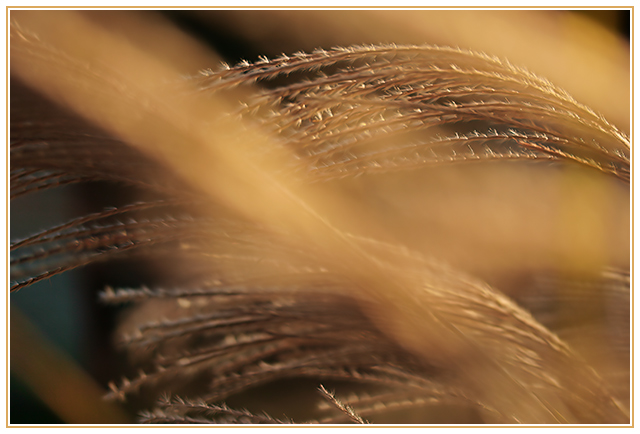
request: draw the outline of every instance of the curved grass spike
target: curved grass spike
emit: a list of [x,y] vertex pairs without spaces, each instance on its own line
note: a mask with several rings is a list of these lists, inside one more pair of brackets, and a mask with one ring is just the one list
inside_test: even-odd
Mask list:
[[[464,405],[476,402],[482,417],[509,423],[628,423],[628,413],[610,391],[604,380],[570,346],[505,295],[480,280],[402,247],[352,236],[345,229],[350,218],[371,221],[372,233],[385,239],[382,224],[327,183],[314,191],[306,186],[318,181],[384,171],[424,168],[447,161],[524,160],[563,161],[585,165],[629,182],[629,140],[619,130],[544,80],[501,61],[480,54],[440,47],[370,46],[342,48],[244,64],[177,84],[175,70],[99,29],[92,28],[78,15],[61,16],[71,28],[117,48],[102,52],[100,68],[84,56],[81,42],[48,32],[46,23],[41,23],[42,39],[28,31],[29,19],[22,15],[24,23],[11,22],[12,63],[18,76],[37,91],[57,99],[144,156],[134,162],[162,166],[203,197],[240,215],[244,221],[234,227],[216,219],[186,219],[178,225],[141,224],[141,236],[127,232],[122,243],[116,226],[82,228],[95,217],[82,218],[14,244],[20,248],[51,241],[51,246],[22,257],[12,265],[35,264],[59,252],[68,255],[61,263],[14,286],[12,291],[102,257],[110,257],[140,245],[161,247],[163,241],[183,242],[171,258],[189,258],[200,253],[198,264],[208,264],[211,270],[195,287],[176,292],[156,291],[108,295],[106,299],[146,298],[130,321],[128,343],[153,369],[112,389],[119,398],[147,389],[172,392],[190,382],[206,379],[207,390],[198,396],[205,402],[171,401],[142,417],[147,422],[206,422],[200,415],[221,412],[223,421],[275,421],[215,404],[248,388],[283,378],[347,379],[385,386],[392,393],[406,388],[447,390]],[[25,145],[16,137],[15,182],[27,171],[64,169],[61,164],[82,165],[86,155],[98,161],[104,153],[79,140],[77,157],[66,144],[57,151],[55,141]],[[120,55],[129,58],[131,77],[116,71]],[[412,399],[388,401],[401,408],[421,401]],[[236,286],[253,288],[239,297],[229,297]],[[245,99],[244,107],[234,111],[233,98]],[[215,240],[207,250],[203,232]],[[272,80],[284,77],[293,81],[283,85]],[[47,153],[54,155],[54,166],[47,166]],[[205,281],[218,279],[219,284],[203,287]],[[123,226],[137,229],[137,220]],[[177,188],[167,196],[183,194]]]
[[239,423],[262,424],[289,424],[293,421],[274,418],[265,413],[259,414],[255,414],[247,410],[239,410],[230,408],[224,404],[220,405],[213,405],[200,400],[195,401],[187,400],[177,397],[163,397],[160,403],[160,407],[152,412],[145,412],[142,417],[142,423],[175,423],[179,424],[192,423],[211,423],[222,424]]
[[[473,134],[506,136],[508,131],[514,131],[511,138],[523,148],[558,158],[571,160],[612,174],[629,182],[629,138],[601,117],[546,81],[497,59],[466,51],[437,47],[370,46],[319,52],[311,55],[297,55],[293,61],[287,57],[250,65],[244,64],[218,72],[204,72],[201,88],[212,92],[258,80],[263,84],[281,76],[301,72],[305,80],[263,90],[262,95],[243,110],[248,115],[270,110],[264,124],[277,126],[276,132],[286,136],[290,145],[305,158],[305,164],[317,164],[314,160],[320,155],[324,157],[320,166],[340,164],[343,153],[350,153],[355,146],[364,146],[377,136],[394,141],[389,152],[396,152],[406,139],[389,136],[389,130],[402,130],[411,125],[413,139],[420,130],[455,125],[457,134],[470,138]],[[371,163],[377,171],[394,170],[396,164],[384,158],[375,159],[365,153],[353,156],[362,164]],[[484,131],[464,130],[464,124],[479,121],[489,123]],[[530,158],[530,152],[510,152],[510,158]],[[462,156],[451,161],[474,161],[473,157]],[[315,73],[331,67],[331,73]]]

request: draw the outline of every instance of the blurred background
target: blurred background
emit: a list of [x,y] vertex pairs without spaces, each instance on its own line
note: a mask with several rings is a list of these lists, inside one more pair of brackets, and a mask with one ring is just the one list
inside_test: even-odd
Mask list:
[[[242,60],[255,61],[260,56],[274,57],[295,52],[357,44],[437,44],[472,49],[500,57],[548,79],[628,133],[630,128],[630,58],[629,54],[630,10],[601,9],[597,10],[448,10],[348,10],[295,11],[289,10],[256,10],[88,11],[83,13],[96,24],[120,33],[131,41],[173,61],[185,75],[194,75],[199,69],[217,68],[221,61],[234,64]],[[128,260],[92,265],[57,276],[11,295],[10,424],[115,423],[134,422],[137,409],[134,405],[105,405],[99,398],[110,382],[130,373],[125,357],[114,348],[112,335],[122,311],[117,308],[100,305],[97,293],[107,285],[131,287],[151,285],[160,278],[151,265],[142,261]],[[15,240],[81,215],[134,201],[141,192],[100,182],[89,185],[72,185],[26,196],[12,201],[10,209],[10,240]],[[76,406],[95,399],[95,405],[85,420],[73,420]],[[194,52],[185,53],[171,47],[176,38],[188,38]],[[33,376],[33,372],[47,370],[49,375]]]

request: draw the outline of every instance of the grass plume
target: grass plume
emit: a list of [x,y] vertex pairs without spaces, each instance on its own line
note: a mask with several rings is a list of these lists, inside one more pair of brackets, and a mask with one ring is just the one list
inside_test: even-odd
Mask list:
[[[115,258],[143,257],[158,264],[172,264],[168,283],[139,288],[107,288],[100,296],[104,303],[133,305],[119,328],[120,343],[140,368],[139,374],[110,384],[112,400],[165,396],[140,417],[147,423],[289,423],[259,412],[237,409],[223,402],[263,386],[290,379],[338,382],[357,391],[343,399],[319,385],[322,394],[342,415],[322,416],[322,408],[300,421],[334,422],[342,417],[361,424],[378,411],[389,413],[447,405],[471,410],[480,421],[500,423],[628,423],[628,391],[623,384],[625,347],[617,345],[611,361],[595,367],[590,353],[577,350],[565,337],[571,327],[624,330],[625,323],[602,316],[581,323],[554,327],[555,306],[543,303],[570,294],[574,287],[596,286],[599,297],[619,309],[630,289],[625,252],[602,259],[568,246],[577,263],[598,265],[592,275],[545,281],[540,300],[513,281],[501,288],[493,283],[507,279],[499,268],[486,271],[471,261],[452,264],[439,252],[475,233],[474,206],[445,210],[447,222],[462,227],[456,240],[419,242],[423,224],[411,224],[411,206],[396,214],[384,206],[396,198],[410,204],[414,180],[423,180],[422,212],[435,215],[439,205],[428,192],[456,186],[464,199],[478,169],[489,179],[513,168],[553,179],[576,171],[623,198],[630,181],[630,141],[626,134],[543,78],[486,54],[440,46],[380,45],[340,47],[242,63],[184,78],[175,69],[73,13],[61,16],[69,26],[102,43],[88,55],[83,44],[58,33],[37,14],[20,14],[11,24],[12,63],[11,192],[13,199],[76,183],[107,182],[142,189],[160,200],[144,200],[82,216],[11,243],[12,292],[78,267]],[[382,184],[396,188],[390,198],[373,207],[357,196],[359,189],[374,190]],[[545,277],[576,271],[569,266],[551,270],[523,260],[518,271]],[[531,247],[521,240],[513,252],[550,257],[567,246]],[[616,225],[603,225],[605,244],[614,244]],[[525,190],[517,199],[525,210],[529,196]],[[475,261],[486,254],[469,243]],[[522,218],[522,233],[535,222]],[[64,110],[40,96],[63,102]],[[600,351],[610,349],[610,342],[601,342]],[[405,225],[410,237],[400,236]]]

